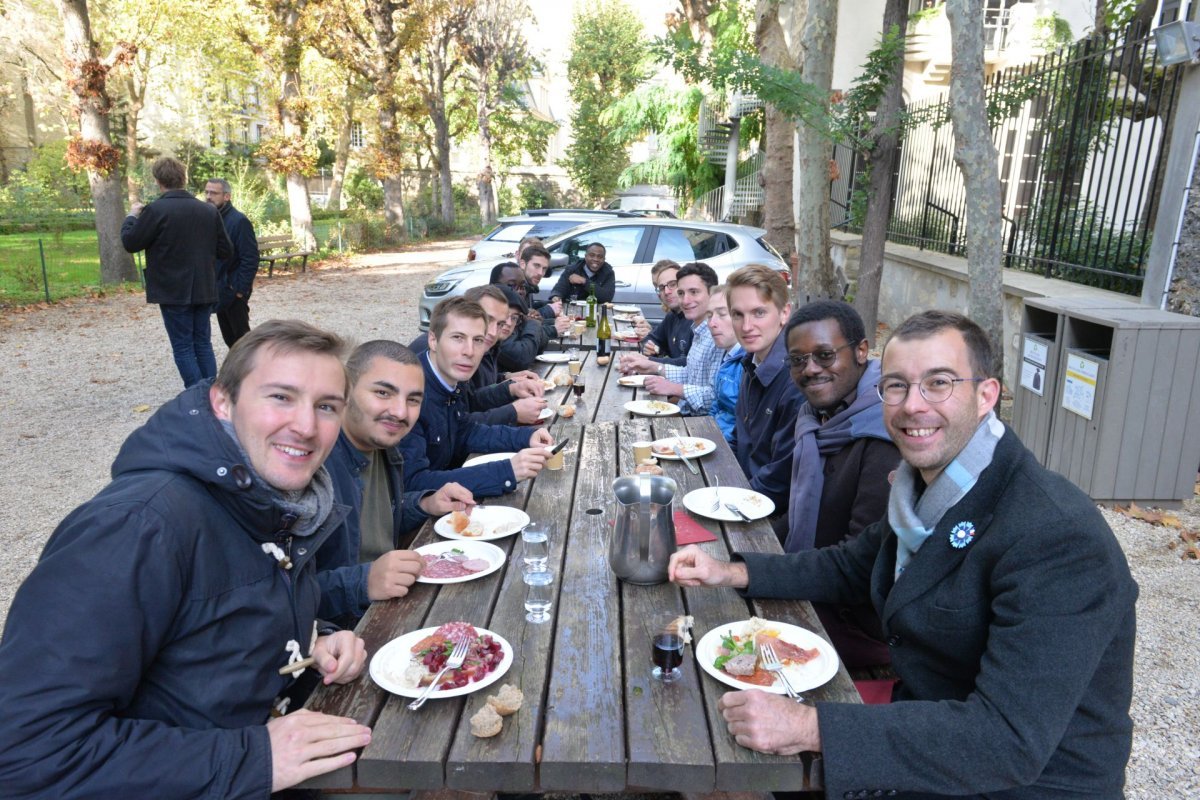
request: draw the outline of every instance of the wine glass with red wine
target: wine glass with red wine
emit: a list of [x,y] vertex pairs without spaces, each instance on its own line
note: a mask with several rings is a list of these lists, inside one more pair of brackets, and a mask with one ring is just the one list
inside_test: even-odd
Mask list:
[[680,679],[682,674],[679,668],[683,660],[684,641],[682,636],[672,630],[665,630],[656,634],[653,639],[652,654],[652,661],[655,665],[652,671],[652,677],[665,683],[670,683]]

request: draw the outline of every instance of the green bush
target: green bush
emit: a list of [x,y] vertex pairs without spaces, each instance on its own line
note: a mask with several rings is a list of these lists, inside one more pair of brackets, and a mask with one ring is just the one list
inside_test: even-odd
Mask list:
[[515,213],[527,209],[550,208],[561,207],[561,199],[556,185],[550,180],[546,178],[524,178],[517,186],[517,205]]
[[378,211],[383,208],[384,195],[382,186],[361,167],[357,167],[350,173],[345,182],[343,191],[347,199],[347,204],[350,209]]

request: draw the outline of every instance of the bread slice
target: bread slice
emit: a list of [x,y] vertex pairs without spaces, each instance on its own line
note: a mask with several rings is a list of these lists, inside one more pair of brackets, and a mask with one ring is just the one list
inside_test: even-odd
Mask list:
[[485,705],[470,718],[471,733],[475,736],[481,738],[490,738],[500,733],[503,725],[502,718],[491,705]]
[[509,684],[504,684],[496,695],[487,696],[487,704],[502,716],[508,716],[519,710],[523,703],[523,693],[520,689]]

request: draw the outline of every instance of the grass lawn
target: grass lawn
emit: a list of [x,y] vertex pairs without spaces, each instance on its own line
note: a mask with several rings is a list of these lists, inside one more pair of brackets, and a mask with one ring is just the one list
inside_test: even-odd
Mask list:
[[39,246],[39,238],[44,249],[47,281],[51,300],[91,294],[100,288],[100,270],[95,230],[85,230],[60,233],[28,233],[0,235],[0,305],[16,305],[39,302],[46,300]]

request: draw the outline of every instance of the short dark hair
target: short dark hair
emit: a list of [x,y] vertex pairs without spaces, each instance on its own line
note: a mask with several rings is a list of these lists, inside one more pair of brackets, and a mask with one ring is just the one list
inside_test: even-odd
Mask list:
[[164,190],[183,189],[187,178],[186,168],[183,163],[173,157],[163,156],[152,163],[151,171],[153,176]]
[[267,348],[281,355],[302,352],[333,356],[341,363],[347,348],[347,342],[337,334],[320,329],[308,323],[297,320],[270,320],[259,325],[243,336],[231,347],[214,381],[214,386],[226,394],[236,404],[241,384],[256,365],[259,352]]
[[215,183],[221,186],[222,192],[225,194],[231,194],[231,185],[228,180],[221,178],[210,178],[205,181],[206,185],[210,183]]
[[420,361],[411,349],[404,345],[390,340],[373,340],[364,343],[355,348],[346,362],[346,367],[351,385],[355,385],[375,358],[383,358],[402,365],[421,367]]
[[651,273],[652,281],[656,280],[661,272],[668,269],[678,269],[680,265],[675,260],[663,258],[656,262],[652,267]]
[[987,335],[979,325],[962,314],[937,310],[928,310],[909,317],[893,330],[888,341],[911,339],[927,339],[947,329],[957,330],[962,336],[968,348],[969,360],[975,377],[992,378],[997,376],[992,347]]
[[708,265],[702,262],[690,262],[679,268],[676,279],[678,281],[688,276],[694,275],[699,276],[710,290],[720,283],[719,279],[715,271]]
[[524,248],[519,255],[519,261],[527,262],[531,257],[538,256],[543,257],[549,260],[551,256],[548,250],[543,245],[533,244]]
[[486,327],[488,319],[486,312],[480,304],[463,296],[456,296],[443,299],[435,307],[431,315],[429,329],[436,339],[444,332],[447,324],[447,318],[451,315],[484,321]]
[[510,261],[506,261],[497,264],[492,268],[489,279],[489,283],[495,283],[499,281],[504,270],[509,268],[521,271],[520,267],[516,262]]
[[493,286],[492,288],[498,289],[503,295],[508,306],[517,309],[523,314],[527,313],[528,307],[526,303],[516,291],[510,287],[506,286]]
[[474,287],[464,292],[463,297],[474,302],[481,304],[481,300],[486,297],[503,303],[507,303],[506,297],[503,291],[505,287],[492,284],[483,285]]
[[857,345],[866,338],[864,322],[856,310],[845,302],[833,300],[815,300],[796,309],[789,318],[784,331],[785,343],[793,330],[803,324],[830,319],[837,321],[841,332],[847,343]]
[[585,248],[585,252],[590,249],[594,247],[599,247],[606,255],[607,249],[605,245],[600,242],[596,241],[588,244]]

